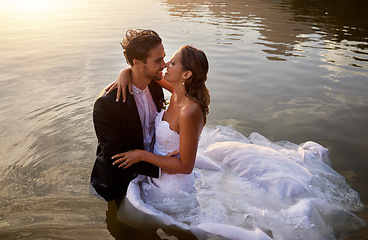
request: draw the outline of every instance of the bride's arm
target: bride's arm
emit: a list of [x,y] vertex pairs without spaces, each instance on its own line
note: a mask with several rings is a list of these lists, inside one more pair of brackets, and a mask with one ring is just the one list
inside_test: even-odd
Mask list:
[[163,88],[167,90],[172,93],[173,92],[173,88],[172,84],[163,78],[161,80],[157,81],[155,79],[155,82]]
[[131,72],[131,68],[130,66],[125,68],[120,71],[116,80],[112,83],[105,87],[106,94],[108,94],[112,92],[113,90],[117,88],[116,102],[118,102],[120,98],[120,95],[122,95],[123,101],[124,103],[126,99],[126,88],[128,85],[128,89],[131,95],[133,95],[132,89]]
[[203,116],[198,104],[193,104],[180,112],[179,116],[180,138],[180,158],[164,156],[159,156],[152,153],[141,150],[134,150],[115,155],[112,159],[117,159],[114,163],[114,165],[119,164],[119,167],[127,168],[140,161],[146,161],[172,173],[180,173],[187,174],[191,173],[194,167],[199,138],[201,132],[203,128]]
[[[106,87],[105,88],[106,94],[110,94],[113,90],[117,88],[116,102],[120,101],[120,95],[122,95],[123,101],[124,103],[126,99],[126,88],[128,85],[129,94],[133,95],[132,89],[131,72],[130,74],[131,67],[126,67],[119,72],[117,79]],[[173,88],[172,84],[167,81],[163,78],[161,80],[157,81],[155,81],[156,83],[170,92],[172,92]]]

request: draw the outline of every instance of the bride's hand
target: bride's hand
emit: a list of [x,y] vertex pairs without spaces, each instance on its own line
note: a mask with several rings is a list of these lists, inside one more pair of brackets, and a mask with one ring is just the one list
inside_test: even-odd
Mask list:
[[118,102],[120,98],[121,93],[122,94],[123,102],[125,102],[126,98],[126,87],[128,86],[129,93],[133,95],[132,90],[132,86],[130,70],[132,68],[128,67],[121,70],[115,82],[114,82],[110,84],[105,88],[106,94],[108,94],[112,92],[113,90],[117,88],[116,102]]
[[143,160],[144,153],[145,151],[137,149],[135,150],[133,150],[126,152],[114,155],[112,158],[113,160],[116,159],[118,159],[113,162],[113,166],[114,165],[120,164],[117,166],[120,168],[122,167],[127,168],[134,164]]

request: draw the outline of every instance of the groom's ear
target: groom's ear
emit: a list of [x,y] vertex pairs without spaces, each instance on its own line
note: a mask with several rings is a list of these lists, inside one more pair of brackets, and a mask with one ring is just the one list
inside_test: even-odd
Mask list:
[[192,73],[189,69],[187,72],[186,70],[183,74],[183,79],[187,80],[188,79],[192,76]]
[[133,62],[134,66],[141,66],[143,62],[139,60],[135,59],[133,59]]

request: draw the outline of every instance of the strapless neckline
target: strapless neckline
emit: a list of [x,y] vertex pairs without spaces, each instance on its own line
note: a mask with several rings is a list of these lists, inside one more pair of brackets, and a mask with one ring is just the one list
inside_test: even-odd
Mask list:
[[158,114],[162,114],[159,119],[160,119],[162,123],[167,124],[168,129],[174,133],[178,135],[179,135],[179,133],[173,130],[172,129],[169,122],[163,119],[164,117],[164,115],[166,111],[164,110],[163,110]]
[[180,143],[180,136],[177,132],[172,130],[170,126],[169,122],[163,120],[163,116],[165,112],[163,109],[161,112],[157,114],[155,121],[155,133],[156,139],[154,147],[154,153],[160,155],[164,156],[170,153],[179,149]]

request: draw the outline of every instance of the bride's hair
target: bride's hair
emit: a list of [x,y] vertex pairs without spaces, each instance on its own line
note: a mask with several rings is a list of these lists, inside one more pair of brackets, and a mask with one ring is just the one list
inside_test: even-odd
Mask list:
[[209,112],[210,96],[209,91],[205,84],[206,79],[207,81],[207,76],[209,65],[207,58],[205,54],[202,50],[196,48],[189,45],[181,47],[181,63],[183,67],[183,71],[191,70],[192,74],[191,76],[185,83],[186,96],[191,100],[199,104],[201,108],[204,118],[206,124],[206,116]]

